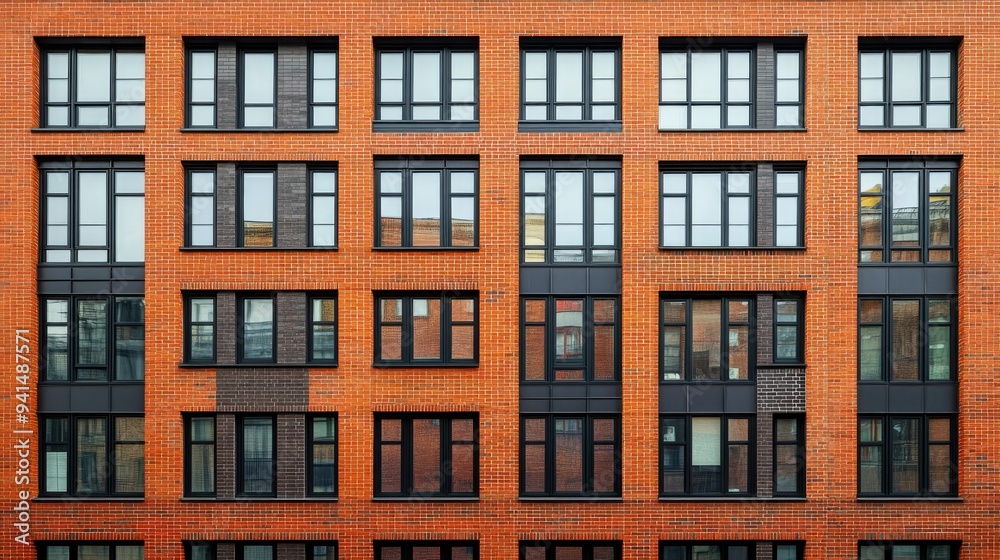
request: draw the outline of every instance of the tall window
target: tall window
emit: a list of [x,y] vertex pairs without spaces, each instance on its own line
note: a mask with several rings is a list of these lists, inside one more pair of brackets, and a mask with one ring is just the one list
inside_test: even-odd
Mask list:
[[955,263],[956,229],[954,211],[957,180],[957,162],[944,160],[894,161],[859,161],[860,229],[860,263]]
[[621,415],[596,415],[592,414],[572,415],[537,415],[521,414],[521,497],[556,497],[563,496],[596,497],[621,495]]
[[337,171],[333,169],[314,169],[309,171],[310,199],[310,236],[309,247],[335,247],[337,243]]
[[336,128],[338,124],[338,54],[336,50],[328,49],[318,49],[310,51],[310,80],[309,103],[310,109],[309,124],[310,128]]
[[522,380],[529,382],[573,382],[620,381],[620,334],[617,327],[619,313],[617,298],[587,297],[566,298],[551,296],[543,298],[525,297],[522,301]]
[[620,83],[621,69],[620,65],[621,41],[587,39],[575,44],[563,42],[556,44],[522,40],[521,60],[522,94],[521,120],[527,122],[592,122],[613,123],[621,120]]
[[521,541],[519,545],[519,560],[551,560],[574,559],[599,560],[622,560],[622,546],[620,541],[569,541],[547,540],[545,541]]
[[238,245],[242,247],[274,247],[276,243],[276,198],[275,194],[276,172],[272,170],[240,170],[240,176]]
[[192,416],[185,419],[185,431],[187,448],[186,453],[186,464],[185,493],[189,496],[214,496],[216,492],[216,420],[214,416]]
[[272,128],[276,126],[276,113],[275,109],[277,93],[276,76],[277,52],[273,50],[267,51],[242,51],[239,56],[240,63],[239,68],[240,83],[239,92],[239,122],[241,127],[252,128]]
[[376,71],[378,78],[376,85],[376,122],[386,123],[451,122],[476,121],[478,117],[478,52],[475,42],[460,42],[447,46],[428,44],[424,46],[411,44],[405,45],[376,39]]
[[87,262],[110,263],[141,263],[144,259],[144,173],[141,161],[124,161],[104,162],[81,160],[73,162],[46,162],[40,165],[43,198],[42,203],[42,263],[80,263]]
[[212,169],[189,169],[188,174],[188,245],[193,247],[200,246],[213,247],[216,243],[216,171]]
[[44,416],[40,418],[42,456],[40,462],[42,476],[40,492],[45,496],[62,496],[82,498],[116,496],[142,496],[144,487],[144,419],[140,416]]
[[[196,541],[194,542],[185,542],[185,560],[216,560],[225,558],[239,560],[277,560],[284,557],[291,550],[294,558],[306,560],[338,560],[338,543],[334,541],[291,542],[283,543],[264,541],[224,542]],[[282,546],[287,546],[280,557],[277,555]],[[304,555],[296,551],[304,549]]]
[[800,415],[776,415],[773,420],[773,451],[774,481],[773,492],[775,496],[803,496],[805,492],[805,462],[806,458],[805,439],[805,419]]
[[244,496],[274,497],[276,489],[275,422],[274,417],[262,417],[246,416],[238,419],[237,434],[238,455],[237,464],[237,494]]
[[145,338],[144,333],[144,299],[140,296],[99,297],[95,295],[42,299],[44,340],[44,382],[84,382],[139,381],[144,379]]
[[428,160],[412,158],[406,159],[376,161],[376,190],[378,198],[376,206],[376,246],[386,248],[416,248],[421,247],[444,248],[474,247],[478,242],[477,219],[478,175],[478,160]]
[[804,174],[802,170],[778,169],[774,173],[775,208],[774,213],[774,245],[780,247],[800,247],[804,245],[803,234],[803,219],[804,215],[803,198]]
[[757,551],[758,544],[770,545],[772,556],[765,556],[760,560],[801,560],[803,556],[804,543],[743,541],[727,542],[699,541],[690,542],[678,541],[660,541],[660,560],[754,560],[758,558]]
[[859,419],[859,496],[955,496],[957,491],[957,423],[955,415],[906,415],[874,416],[862,415]]
[[522,195],[522,263],[569,264],[619,263],[620,242],[619,222],[620,216],[620,162],[600,160],[550,161],[523,160],[521,167]]
[[477,294],[465,292],[440,293],[376,294],[376,316],[375,363],[384,365],[429,364],[474,365],[478,359],[478,315]]
[[185,336],[186,361],[193,363],[200,362],[210,363],[215,361],[216,352],[215,335],[215,296],[189,296],[186,300],[186,320],[187,326]]
[[375,433],[376,440],[375,461],[376,466],[375,495],[381,497],[466,497],[478,495],[478,418],[474,415],[403,415],[377,414]]
[[877,298],[863,297],[859,304],[859,379],[864,382],[890,381],[899,382],[954,381],[956,367],[956,341],[955,300],[950,297],[901,297]]
[[422,560],[426,559],[443,560],[479,560],[479,545],[477,541],[422,541],[374,541],[374,560]]
[[751,495],[755,490],[755,465],[754,422],[752,417],[722,416],[690,416],[686,417],[662,416],[660,429],[661,441],[661,495],[724,495],[728,496]]
[[862,46],[859,55],[859,126],[863,128],[952,128],[956,126],[957,58],[955,49],[947,47],[929,48],[870,48]]
[[859,546],[859,560],[958,560],[960,543],[950,542],[928,542],[914,541],[880,542],[860,541]]
[[666,298],[662,300],[661,357],[662,380],[717,381],[750,381],[754,380],[753,369],[756,354],[755,337],[754,302],[753,298],[736,296],[713,299],[700,299],[696,298],[680,299]]
[[782,297],[774,297],[774,340],[773,360],[777,362],[800,363],[804,361],[804,353],[803,348],[804,342],[802,334],[804,321],[803,314],[803,300],[798,297]]
[[337,492],[338,472],[337,466],[338,456],[338,449],[337,420],[335,416],[314,416],[307,419],[307,427],[308,479],[307,494],[313,496],[336,496]]
[[144,560],[144,545],[140,542],[73,541],[68,542],[37,542],[38,560]]
[[139,46],[111,48],[50,47],[42,52],[42,127],[102,128],[142,127],[144,123],[145,75],[145,61],[143,47]]
[[188,109],[187,120],[190,127],[202,127],[215,128],[217,121],[217,70],[216,66],[217,54],[215,50],[191,50],[188,54]]
[[275,361],[276,336],[277,334],[274,297],[242,296],[239,303],[238,327],[239,345],[238,361],[242,363],[251,363],[255,362],[270,363]]
[[310,363],[333,364],[337,362],[337,340],[338,336],[337,323],[337,299],[332,294],[310,297],[308,347],[308,359]]

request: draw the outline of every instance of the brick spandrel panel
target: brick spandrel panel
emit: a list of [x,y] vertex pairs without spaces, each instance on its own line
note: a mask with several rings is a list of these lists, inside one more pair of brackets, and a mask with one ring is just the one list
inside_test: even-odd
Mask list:
[[[371,558],[373,539],[416,538],[479,539],[481,558],[516,558],[518,539],[621,539],[625,558],[655,560],[659,539],[805,539],[808,560],[856,559],[859,540],[961,539],[961,560],[997,558],[995,466],[1000,458],[1000,415],[995,413],[997,353],[988,351],[1000,337],[1000,324],[994,318],[999,288],[1000,225],[989,209],[1000,207],[994,140],[1000,127],[1000,98],[991,70],[1000,66],[1000,14],[994,2],[859,2],[843,0],[748,3],[737,0],[545,2],[391,2],[303,0],[294,2],[103,2],[84,0],[49,2],[7,2],[0,66],[5,72],[2,141],[4,251],[0,315],[6,333],[27,328],[33,359],[40,353],[37,286],[40,189],[36,157],[143,157],[145,169],[146,428],[145,499],[139,502],[31,502],[31,540],[100,538],[143,540],[146,560],[181,559],[186,536],[279,542],[338,539],[342,559]],[[619,503],[530,503],[518,501],[519,162],[523,156],[605,155],[622,158],[622,278],[623,500]],[[862,156],[935,157],[962,156],[957,188],[958,258],[959,495],[963,502],[858,503],[857,498],[857,161]],[[660,292],[805,292],[805,352],[810,366],[804,382],[808,443],[807,501],[777,504],[753,502],[659,502],[657,430]],[[183,349],[183,292],[336,291],[338,295],[338,367],[309,368],[308,411],[339,414],[339,501],[182,502],[184,459],[182,412],[214,411],[218,371],[178,367]],[[805,131],[658,133],[659,37],[805,37]],[[277,163],[337,162],[339,188],[338,251],[184,251],[184,161]],[[184,132],[185,38],[203,38],[233,45],[219,57],[219,127],[236,126],[236,38],[308,38],[325,34],[338,37],[340,91],[338,132]],[[659,251],[660,162],[805,162],[805,250]],[[479,37],[479,131],[475,133],[373,133],[374,37],[445,36]],[[144,37],[146,57],[146,118],[143,132],[38,132],[42,57],[36,37]],[[479,251],[373,251],[373,159],[397,156],[479,156]],[[520,36],[622,37],[622,133],[518,133]],[[374,411],[478,411],[481,495],[477,503],[385,503],[372,501]],[[858,37],[962,37],[958,55],[958,131],[857,131]],[[373,369],[373,291],[451,290],[480,292],[480,361],[475,369]],[[18,490],[38,493],[38,423],[34,413],[23,426],[33,432],[30,484],[15,485],[16,455],[0,457],[0,494],[11,509]],[[0,558],[34,560],[36,550],[16,543],[13,523],[0,528]],[[217,457],[219,489],[233,488],[235,457]],[[235,189],[227,197],[234,210],[219,219],[219,233],[236,231]],[[235,323],[219,324],[220,347],[235,348]],[[15,345],[0,345],[0,360],[13,372]],[[9,377],[0,402],[12,411],[15,381]],[[13,450],[12,412],[0,448]],[[233,343],[220,344],[227,328]]]

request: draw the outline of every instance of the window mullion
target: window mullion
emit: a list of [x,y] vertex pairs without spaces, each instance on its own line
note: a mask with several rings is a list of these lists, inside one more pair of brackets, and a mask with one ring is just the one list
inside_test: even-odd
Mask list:
[[[439,300],[439,319],[438,323],[439,331],[439,362],[445,362],[450,361],[451,355],[451,337],[452,327],[451,320],[452,316],[451,309],[451,298],[442,293],[432,298]],[[428,303],[428,314],[430,314],[430,300]]]
[[[439,214],[441,218],[439,225],[439,238],[441,247],[452,247],[451,228],[451,208],[453,199],[453,195],[451,189],[451,171],[448,167],[446,162],[440,170],[440,176],[439,187],[440,191],[439,198]],[[447,118],[450,113],[450,109],[442,108],[442,115]],[[442,96],[446,95],[442,89]],[[450,67],[450,60],[448,64]]]
[[451,495],[452,489],[452,471],[451,464],[452,450],[455,443],[453,439],[451,427],[452,418],[448,417],[442,417],[439,433],[439,440],[441,443],[439,451],[439,461],[438,468],[441,478],[439,493],[446,495]]

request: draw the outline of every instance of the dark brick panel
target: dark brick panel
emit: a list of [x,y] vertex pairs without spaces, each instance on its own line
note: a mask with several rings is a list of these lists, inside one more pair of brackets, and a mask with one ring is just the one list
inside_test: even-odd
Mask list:
[[216,296],[217,363],[231,364],[236,362],[236,342],[237,338],[236,325],[237,310],[235,292],[218,292]]
[[775,224],[774,181],[773,164],[760,164],[757,168],[757,245],[761,247],[771,247],[775,245],[774,238]]
[[757,44],[757,56],[756,65],[757,77],[756,100],[756,127],[762,129],[770,129],[775,127],[775,65],[773,43],[762,43]]
[[218,44],[217,57],[217,77],[218,81],[217,88],[217,129],[235,129],[237,122],[238,79],[237,72],[237,51],[235,43],[227,42]]
[[278,164],[277,172],[277,246],[298,248],[307,246],[307,197],[306,190],[307,172],[305,164]]
[[242,411],[265,412],[292,411],[305,411],[308,407],[308,370],[304,368],[256,368],[249,367],[218,369],[216,379],[216,410],[238,412]]
[[278,326],[277,339],[277,363],[303,364],[306,360],[306,338],[307,300],[305,292],[279,292],[276,297],[276,308]]
[[771,364],[773,361],[773,329],[774,322],[773,311],[773,296],[770,294],[758,294],[756,300],[756,312],[757,316],[756,331],[756,338],[757,364]]
[[236,168],[234,163],[221,163],[217,165],[216,184],[216,246],[230,248],[236,246],[236,217],[237,213],[236,178]]
[[[277,416],[277,498],[300,498],[305,496],[306,491],[305,482],[306,478],[305,465],[305,418],[302,414]],[[294,558],[303,558],[301,555]]]
[[216,419],[216,470],[217,498],[232,498],[235,494],[236,478],[235,417],[231,415],[218,415]]
[[277,51],[277,128],[286,128],[303,129],[307,127],[308,109],[307,105],[308,71],[308,50],[305,44],[279,44]]

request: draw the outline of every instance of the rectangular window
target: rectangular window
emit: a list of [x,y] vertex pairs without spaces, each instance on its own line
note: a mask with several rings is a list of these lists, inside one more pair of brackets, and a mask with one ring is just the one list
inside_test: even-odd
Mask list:
[[308,478],[307,495],[314,496],[337,496],[338,473],[337,464],[338,457],[337,436],[337,418],[333,416],[313,416],[307,418],[307,428]]
[[927,48],[908,47],[888,48],[871,48],[862,46],[859,53],[859,128],[912,128],[939,129],[956,127],[957,67],[957,56],[955,48],[946,46]]
[[773,358],[774,362],[800,363],[804,362],[803,343],[803,301],[799,298],[774,297],[774,340]]
[[277,95],[276,75],[277,55],[276,50],[260,51],[241,51],[239,58],[239,69],[240,81],[239,122],[241,128],[274,128],[276,124],[275,102]]
[[862,541],[859,544],[859,560],[957,560],[959,556],[960,543],[952,542],[942,542],[898,541],[893,543]]
[[220,558],[234,558],[238,560],[277,560],[276,555],[282,544],[304,546],[305,552],[304,558],[300,553],[293,552],[294,557],[306,560],[338,560],[338,542],[310,542],[300,543],[294,542],[284,543],[262,542],[257,541],[249,542],[190,542],[185,542],[185,560],[216,560]]
[[432,160],[404,159],[376,160],[376,246],[386,248],[450,248],[475,247],[478,242],[477,220],[478,182],[478,160]]
[[620,233],[619,229],[621,169],[621,161],[599,160],[551,161],[523,160],[521,166],[522,198],[522,263],[557,264],[619,264]]
[[478,417],[474,415],[398,415],[378,414],[376,418],[376,460],[375,495],[381,497],[466,497],[478,495]]
[[137,46],[110,48],[53,47],[42,50],[42,126],[49,128],[119,128],[144,126],[145,74],[145,58],[142,44]]
[[144,544],[140,542],[75,541],[68,542],[37,542],[38,560],[144,560]]
[[776,169],[774,173],[774,191],[775,195],[774,206],[774,245],[778,247],[804,247],[803,222],[804,211],[803,204],[803,194],[804,174],[802,170],[794,170]]
[[541,540],[539,541],[521,541],[519,545],[519,560],[622,560],[622,543],[618,541],[577,541]]
[[[802,560],[803,556],[804,543],[798,542],[745,541],[725,542],[703,541],[688,542],[679,541],[661,541],[659,560],[758,560]],[[758,556],[758,545],[763,545],[771,550],[771,555]]]
[[533,415],[521,414],[521,470],[520,493],[522,497],[599,497],[621,496],[621,415]]
[[948,296],[914,297],[862,298],[859,303],[859,379],[863,381],[916,382],[939,381],[951,381],[955,380],[957,337],[955,299]]
[[185,339],[186,361],[193,363],[214,363],[216,354],[215,317],[215,297],[210,295],[193,295],[186,298],[186,320],[187,326]]
[[919,416],[860,416],[859,421],[859,489],[858,496],[955,496],[957,491],[957,423],[954,415],[938,416]]
[[187,116],[188,126],[195,128],[203,127],[208,128],[215,128],[217,120],[217,54],[215,50],[200,49],[188,51],[188,112]]
[[338,332],[337,321],[337,298],[332,295],[310,297],[309,321],[308,358],[309,363],[326,364],[336,364]]
[[141,161],[126,161],[104,162],[78,160],[74,162],[47,162],[40,164],[42,199],[42,263],[142,263],[144,259],[144,173]]
[[215,496],[216,492],[216,418],[212,416],[192,416],[185,419],[185,432],[187,448],[186,457],[186,465],[185,492],[187,496]]
[[522,299],[521,356],[522,382],[620,382],[620,361],[619,302],[617,298],[588,297],[566,298],[551,296],[542,298],[526,297]]
[[309,102],[310,111],[309,122],[310,128],[326,128],[335,129],[338,125],[338,54],[336,50],[322,49],[310,50],[310,79]]
[[477,541],[374,541],[374,560],[479,560],[479,545]]
[[859,229],[860,263],[955,263],[956,227],[954,212],[957,180],[957,162],[943,160],[859,161],[860,228]]
[[76,297],[46,298],[42,300],[44,350],[44,382],[93,382],[142,381],[144,377],[145,338],[144,333],[144,300],[141,296],[115,297],[80,296]]
[[276,334],[275,300],[273,296],[253,296],[247,295],[239,298],[238,309],[238,362],[243,363],[275,363]]
[[805,419],[801,416],[783,416],[776,415],[773,420],[774,433],[773,438],[774,496],[805,496],[805,463],[806,459],[805,436]]
[[237,245],[241,247],[274,247],[276,243],[276,222],[275,218],[276,210],[276,172],[272,170],[239,170],[239,227]]
[[337,171],[333,169],[311,169],[309,173],[310,194],[309,247],[337,247],[337,214],[338,210],[337,201]]
[[661,495],[706,495],[729,496],[752,495],[754,491],[755,469],[754,419],[750,417],[722,416],[690,416],[684,417],[662,416],[660,429],[661,441]]
[[589,39],[551,41],[522,39],[521,54],[521,120],[525,122],[539,122],[552,124],[589,122],[621,124],[620,87],[621,65],[621,40]]
[[376,39],[376,100],[376,123],[412,124],[426,122],[470,122],[478,120],[478,51],[476,42],[460,41],[450,46],[430,44],[423,46],[394,44],[389,41]]
[[276,488],[276,458],[275,454],[276,442],[275,421],[274,417],[258,417],[248,416],[238,418],[237,425],[237,494],[241,496],[266,497],[274,497]]
[[63,496],[80,498],[118,496],[142,496],[144,487],[144,419],[140,416],[41,416],[41,422],[43,455],[40,462],[42,474],[41,494],[45,496]]
[[478,294],[473,292],[439,292],[433,293],[377,294],[375,300],[376,304],[375,363],[382,365],[428,364],[455,365],[476,365],[478,358]]
[[739,382],[752,381],[754,377],[753,367],[756,361],[756,343],[754,298],[733,296],[713,299],[706,298],[662,299],[661,360],[662,381],[686,380],[691,381],[716,381]]
[[188,231],[187,245],[193,247],[212,247],[216,245],[216,171],[212,169],[196,169],[188,169],[188,207],[187,211]]

